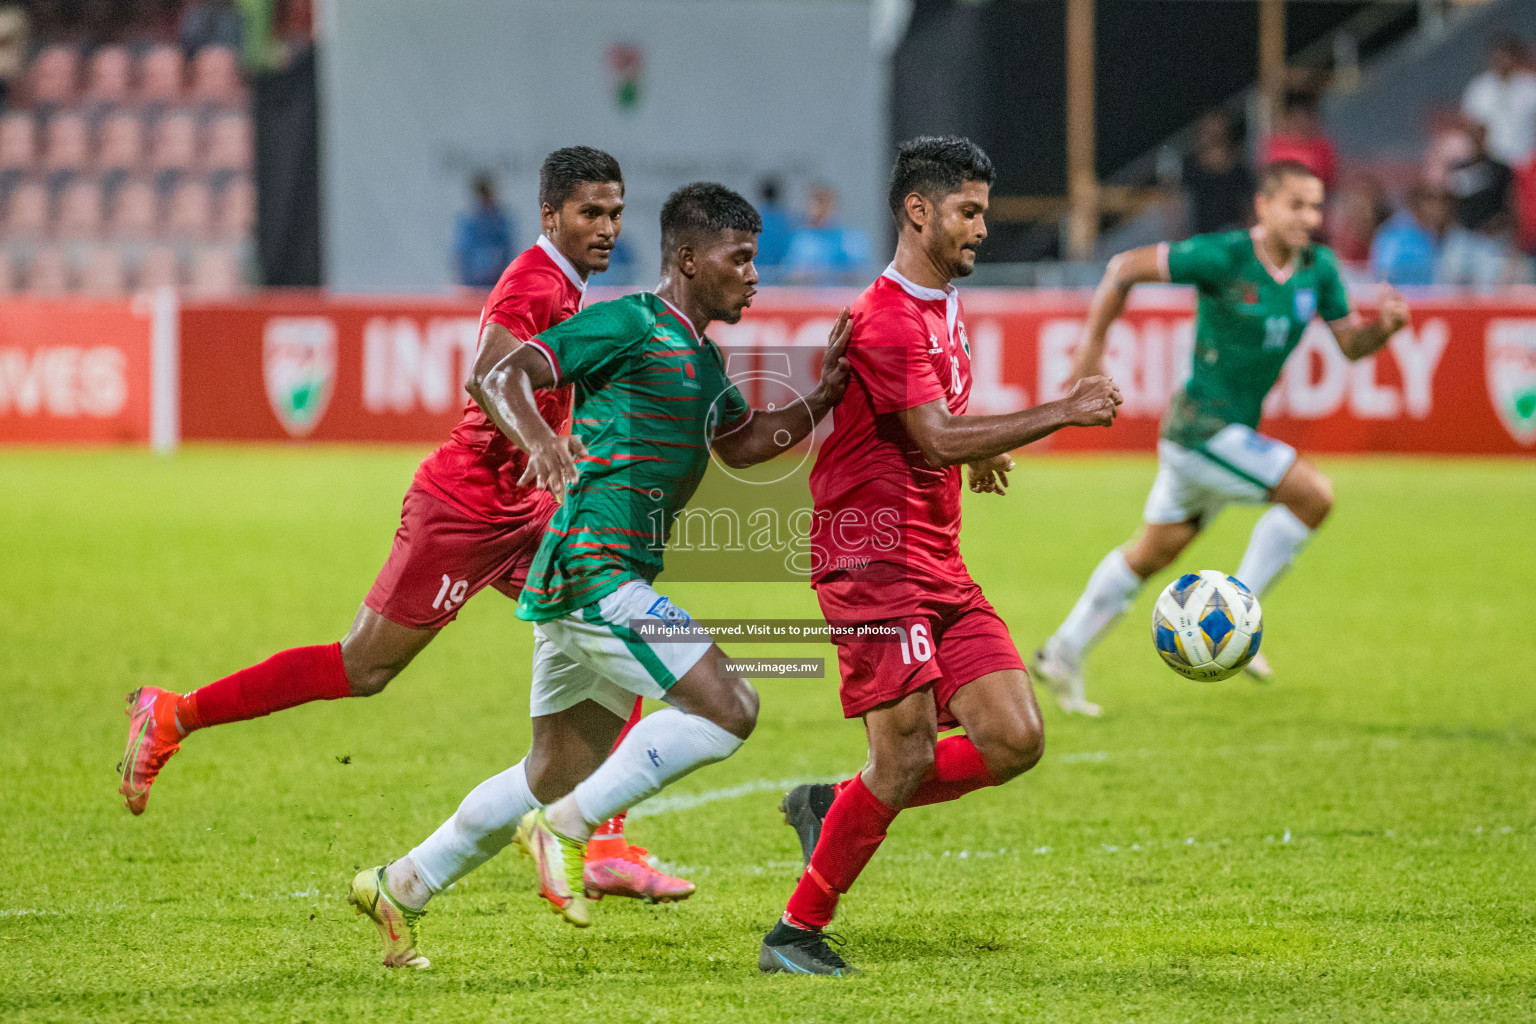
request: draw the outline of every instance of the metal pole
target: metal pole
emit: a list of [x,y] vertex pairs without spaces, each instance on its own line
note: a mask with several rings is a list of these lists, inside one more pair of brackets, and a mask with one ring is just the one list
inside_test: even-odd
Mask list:
[[1256,134],[1261,139],[1269,135],[1282,108],[1285,89],[1286,67],[1285,35],[1286,31],[1285,0],[1259,0],[1259,80],[1261,99],[1259,106],[1259,121]]
[[1091,260],[1098,229],[1098,187],[1095,169],[1094,0],[1068,0],[1066,34],[1067,58],[1067,166],[1069,207],[1067,248],[1070,260]]

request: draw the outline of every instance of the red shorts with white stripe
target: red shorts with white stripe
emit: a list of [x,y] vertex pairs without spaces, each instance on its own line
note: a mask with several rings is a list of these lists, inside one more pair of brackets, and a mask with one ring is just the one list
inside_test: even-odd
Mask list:
[[[925,578],[905,578],[878,582],[848,578],[821,581],[816,590],[823,615],[834,628],[833,642],[838,652],[841,675],[840,694],[846,718],[858,717],[878,705],[894,701],[930,685],[933,689],[941,728],[954,728],[958,723],[948,710],[949,702],[962,686],[992,672],[1025,668],[1007,628],[974,581],[968,579],[943,581]],[[901,616],[874,619],[868,610],[880,607],[901,609]]]
[[547,524],[557,506],[547,493],[539,492],[529,502],[526,517],[493,522],[478,518],[413,483],[406,493],[402,506],[401,521],[388,559],[366,597],[365,605],[396,624],[417,629],[438,629],[452,621],[466,600],[488,585],[515,600],[519,595]]

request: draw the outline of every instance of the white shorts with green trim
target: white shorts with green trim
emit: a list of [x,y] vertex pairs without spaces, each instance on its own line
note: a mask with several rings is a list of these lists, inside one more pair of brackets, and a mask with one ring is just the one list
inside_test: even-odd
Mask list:
[[662,700],[672,685],[701,659],[713,643],[709,635],[682,610],[643,581],[634,580],[592,604],[557,618],[535,624],[530,715],[538,717],[563,711],[585,700],[593,700],[622,718],[628,718],[637,695]]
[[1228,503],[1253,504],[1264,503],[1298,456],[1292,446],[1265,436],[1242,424],[1229,424],[1203,444],[1191,450],[1164,439],[1158,442],[1159,469],[1144,509],[1144,521],[1150,524],[1180,523],[1196,519],[1209,519]]

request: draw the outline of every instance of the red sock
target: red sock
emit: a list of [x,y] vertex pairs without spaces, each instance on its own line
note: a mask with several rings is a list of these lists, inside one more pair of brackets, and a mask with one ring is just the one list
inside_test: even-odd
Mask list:
[[351,690],[342,661],[340,643],[305,647],[282,651],[263,662],[242,670],[185,695],[177,701],[176,719],[185,733],[203,727],[251,719],[316,700],[349,697]]
[[786,917],[799,927],[823,928],[831,921],[839,896],[848,890],[879,847],[898,811],[887,806],[872,794],[858,775],[844,785],[828,812],[810,864],[798,884],[786,908]]
[[[617,837],[622,840],[624,833],[624,823],[627,812],[621,812],[598,827],[593,834],[593,839],[599,839],[603,837]],[[623,740],[642,718],[642,699],[637,697],[630,716],[615,742],[612,749],[616,751]]]
[[954,800],[974,790],[996,784],[996,780],[991,776],[979,751],[965,735],[955,735],[940,740],[936,745],[934,765],[928,776],[907,801],[906,806],[912,807]]

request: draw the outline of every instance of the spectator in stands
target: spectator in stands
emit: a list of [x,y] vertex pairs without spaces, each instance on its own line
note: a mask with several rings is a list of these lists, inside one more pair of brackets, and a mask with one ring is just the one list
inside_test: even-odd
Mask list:
[[1394,285],[1428,285],[1433,284],[1445,237],[1454,225],[1454,205],[1448,192],[1426,183],[1420,183],[1410,191],[1406,208],[1395,214],[1377,231],[1370,250],[1370,269],[1375,276]]
[[831,187],[819,186],[813,190],[805,223],[791,235],[784,263],[785,281],[804,284],[856,284],[865,274],[870,255],[870,244],[863,231],[842,225],[837,218],[837,194]]
[[1309,93],[1292,93],[1287,96],[1284,111],[1275,128],[1263,146],[1262,163],[1266,164],[1282,160],[1294,160],[1307,167],[1322,180],[1328,190],[1333,190],[1337,179],[1337,158],[1335,148],[1324,132],[1316,97]]
[[0,112],[4,111],[13,85],[19,80],[25,70],[29,51],[29,19],[25,8],[18,2],[0,3]]
[[1488,130],[1487,147],[1494,158],[1511,167],[1525,167],[1536,149],[1536,75],[1526,68],[1524,43],[1515,36],[1500,36],[1492,45],[1488,70],[1474,78],[1464,91],[1462,109],[1469,119],[1486,125]]
[[1378,230],[1392,215],[1390,196],[1381,180],[1373,175],[1362,175],[1349,182],[1342,190],[1335,208],[1336,212],[1330,230],[1330,246],[1341,259],[1351,264],[1363,264],[1368,260],[1372,242]]
[[192,57],[205,46],[218,44],[240,53],[243,41],[243,26],[240,12],[233,0],[198,0],[188,6],[182,16],[179,29],[181,44],[188,57]]
[[758,254],[754,262],[760,272],[766,270],[765,279],[774,277],[785,258],[794,228],[793,218],[781,201],[779,180],[770,178],[763,181],[760,187],[760,202],[758,209],[762,219],[763,229],[759,237]]
[[1189,233],[1196,234],[1225,231],[1248,226],[1253,206],[1254,182],[1237,143],[1234,124],[1225,111],[1217,110],[1205,114],[1196,125],[1194,150],[1184,161],[1180,178],[1189,203]]
[[473,209],[460,215],[456,232],[455,253],[460,283],[477,288],[489,288],[495,285],[501,274],[512,259],[512,226],[496,197],[493,181],[488,176],[480,175],[473,182],[475,205]]
[[1455,225],[1445,235],[1435,269],[1434,284],[1482,290],[1536,282],[1536,270],[1530,258],[1515,248],[1509,231],[1470,231]]
[[1466,229],[1488,233],[1502,233],[1512,226],[1510,195],[1513,174],[1509,166],[1493,157],[1488,150],[1488,129],[1483,123],[1470,122],[1466,130],[1472,149],[1471,156],[1453,166],[1448,176],[1448,189],[1456,201],[1457,219]]

